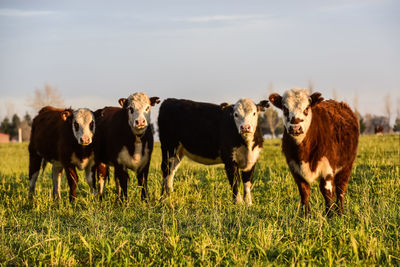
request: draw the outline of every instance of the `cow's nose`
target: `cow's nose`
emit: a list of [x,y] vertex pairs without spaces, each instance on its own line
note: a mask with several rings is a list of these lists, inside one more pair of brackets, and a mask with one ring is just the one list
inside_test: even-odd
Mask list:
[[81,144],[86,145],[90,144],[91,141],[89,137],[85,136],[83,136],[80,138]]
[[146,122],[145,119],[141,118],[140,119],[136,119],[135,122],[136,126],[141,127],[142,127],[146,126]]
[[240,126],[240,132],[243,133],[247,133],[251,132],[251,126],[248,124],[244,124]]
[[289,128],[289,134],[295,135],[299,135],[303,133],[302,127],[299,125],[291,125]]

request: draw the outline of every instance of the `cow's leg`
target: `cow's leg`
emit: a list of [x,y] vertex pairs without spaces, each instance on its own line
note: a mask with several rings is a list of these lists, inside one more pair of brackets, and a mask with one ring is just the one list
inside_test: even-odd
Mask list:
[[239,204],[243,202],[243,199],[239,191],[238,190],[238,185],[240,180],[240,176],[238,167],[236,163],[232,162],[229,162],[225,163],[225,168],[231,187],[232,187],[233,195],[234,202]]
[[144,200],[148,200],[148,194],[147,181],[150,163],[150,159],[149,162],[141,169],[137,172],[137,176],[138,184],[141,188],[141,199]]
[[301,203],[304,210],[304,216],[308,216],[310,213],[309,199],[310,193],[310,185],[300,176],[296,174],[293,174],[294,177],[300,194],[301,199]]
[[97,179],[99,184],[99,188],[98,192],[100,200],[102,200],[104,195],[104,190],[105,180],[107,176],[108,170],[108,169],[107,165],[103,163],[99,163],[95,168],[97,173]]
[[95,171],[96,169],[94,165],[94,161],[91,162],[86,166],[85,171],[85,177],[88,184],[90,188],[91,193],[94,195],[96,194],[95,187],[94,176],[95,178]]
[[252,205],[251,189],[252,183],[252,178],[254,171],[254,167],[255,169],[254,165],[253,167],[250,171],[244,172],[246,171],[242,171],[242,178],[244,190],[244,199],[246,204],[248,205]]
[[42,159],[38,154],[30,150],[29,155],[29,192],[28,194],[29,198],[32,198],[35,193],[35,188],[36,182],[38,178],[40,171],[40,170]]
[[78,182],[78,175],[77,175],[75,167],[71,166],[65,168],[67,179],[69,186],[70,190],[69,194],[69,198],[71,202],[75,200],[76,198],[76,190]]
[[129,176],[127,170],[122,166],[118,164],[118,166],[116,163],[115,168],[115,173],[116,179],[120,180],[119,181],[119,185],[122,190],[122,196],[124,200],[128,200],[127,191]]
[[344,168],[335,175],[335,180],[334,180],[336,188],[336,201],[338,209],[339,214],[343,215],[344,213],[344,199],[346,192],[351,173],[352,165],[348,166],[348,167]]
[[326,214],[330,217],[332,216],[332,212],[334,207],[334,196],[335,186],[333,176],[329,173],[325,178],[321,178],[319,186],[322,194],[325,200],[326,212]]
[[61,199],[61,182],[63,167],[59,162],[54,162],[52,167],[52,171],[53,189],[53,198],[56,199]]
[[161,168],[163,175],[163,182],[162,195],[165,194],[169,194],[174,191],[173,190],[173,180],[175,173],[178,168],[180,163],[183,156],[182,154],[177,147],[171,148],[162,147],[162,159]]

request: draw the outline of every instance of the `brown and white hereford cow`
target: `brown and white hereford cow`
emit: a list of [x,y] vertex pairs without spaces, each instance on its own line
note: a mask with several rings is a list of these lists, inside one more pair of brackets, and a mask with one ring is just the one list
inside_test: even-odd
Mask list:
[[285,92],[282,96],[275,93],[269,96],[270,102],[275,106],[283,111],[284,115],[283,119],[285,128],[282,141],[282,149],[291,172],[298,186],[305,215],[309,214],[310,209],[309,204],[310,184],[319,179],[320,189],[325,199],[327,213],[331,214],[335,192],[338,212],[344,214],[344,199],[353,163],[356,158],[359,134],[359,123],[355,115],[347,104],[337,102],[332,100],[324,101],[319,92],[309,95],[307,89],[293,89]]
[[97,168],[97,175],[99,182],[99,188],[100,198],[103,195],[104,185],[108,170],[108,165],[114,166],[115,172],[115,178],[118,192],[122,188],[124,198],[127,199],[128,173],[128,169],[136,171],[138,183],[142,188],[141,196],[142,200],[148,199],[147,180],[153,146],[153,133],[150,121],[150,115],[151,107],[160,102],[158,97],[149,97],[143,93],[135,93],[126,98],[119,99],[119,104],[123,107],[106,107],[95,112],[99,117],[97,124],[97,134],[95,142],[95,160]]
[[94,164],[94,158],[92,141],[95,129],[95,120],[93,112],[84,108],[75,110],[69,109],[58,109],[50,106],[46,106],[39,111],[38,115],[34,118],[32,126],[30,143],[28,148],[29,152],[29,196],[32,197],[35,192],[35,187],[41,166],[46,162],[52,162],[53,194],[54,198],[61,198],[60,190],[62,171],[65,169],[70,191],[69,197],[72,202],[76,197],[76,190],[78,179],[75,166],[81,169],[85,169],[87,181],[93,193],[93,182],[91,168]]
[[158,118],[159,133],[162,152],[163,193],[173,192],[173,177],[183,157],[186,156],[196,162],[208,165],[223,163],[233,192],[233,200],[238,203],[243,201],[242,197],[238,190],[238,186],[240,182],[240,169],[244,188],[245,204],[252,205],[251,193],[252,177],[263,143],[262,133],[257,123],[259,112],[268,106],[268,101],[265,100],[256,105],[253,101],[247,98],[242,98],[233,105],[224,104],[218,105],[171,98],[164,101],[161,105]]

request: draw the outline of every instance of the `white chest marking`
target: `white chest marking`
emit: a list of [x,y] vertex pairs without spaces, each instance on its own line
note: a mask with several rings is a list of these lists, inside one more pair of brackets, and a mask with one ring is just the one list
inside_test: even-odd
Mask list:
[[89,157],[81,159],[78,158],[74,152],[73,151],[71,158],[71,163],[73,164],[81,170],[85,169],[88,164],[93,164],[94,156],[93,152]]
[[134,153],[131,157],[128,150],[124,145],[118,155],[117,162],[122,165],[136,171],[144,167],[144,165],[148,162],[149,156],[149,149],[147,146],[144,150],[144,155],[142,155],[142,148],[143,144],[139,141],[140,142],[135,142],[135,148]]
[[243,170],[244,171],[249,171],[254,166],[258,159],[261,148],[258,146],[254,147],[254,149],[251,149],[252,145],[251,143],[249,147],[245,146],[244,145],[233,149],[233,160],[238,164],[239,168]]
[[[331,166],[327,158],[323,156],[317,164],[317,167],[315,171],[311,171],[310,166],[308,162],[307,163],[302,161],[299,166],[299,164],[298,164],[294,161],[293,160],[289,162],[289,166],[292,171],[300,175],[301,176],[310,184],[312,183],[321,177],[325,178],[329,175],[335,176],[334,175],[342,168],[339,168],[334,171]],[[331,183],[330,186],[332,187]]]
[[331,192],[332,192],[333,188],[332,183],[330,180],[326,182],[325,189]]

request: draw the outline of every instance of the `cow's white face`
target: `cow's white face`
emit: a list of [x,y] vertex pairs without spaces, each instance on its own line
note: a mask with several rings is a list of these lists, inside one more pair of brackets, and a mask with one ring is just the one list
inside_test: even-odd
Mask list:
[[311,100],[309,95],[307,89],[293,89],[285,92],[282,98],[282,109],[284,114],[283,119],[285,127],[287,132],[294,137],[303,137],[306,133],[310,126],[312,117],[311,106]]
[[300,89],[296,88],[287,91],[281,96],[275,93],[270,95],[269,98],[270,102],[275,106],[283,110],[284,115],[283,119],[286,132],[290,135],[299,143],[303,140],[311,124],[312,114],[311,107],[323,101],[321,94],[317,92],[310,95],[309,94],[307,89]]
[[74,111],[73,110],[72,119],[72,127],[73,133],[75,137],[79,144],[84,145],[88,145],[92,143],[93,137],[95,130],[95,124],[93,112],[88,109],[82,108],[83,109],[78,109]]
[[257,127],[258,119],[258,112],[257,107],[253,101],[247,98],[243,98],[237,101],[233,107],[233,115],[236,126],[239,134],[245,137],[252,135],[255,131]]
[[151,106],[153,106],[157,103],[159,103],[158,97],[149,98],[146,94],[142,93],[136,93],[131,95],[126,99],[120,99],[119,102],[123,108],[127,110],[128,114],[128,122],[132,130],[135,135],[142,135],[150,124],[150,118]]

